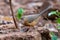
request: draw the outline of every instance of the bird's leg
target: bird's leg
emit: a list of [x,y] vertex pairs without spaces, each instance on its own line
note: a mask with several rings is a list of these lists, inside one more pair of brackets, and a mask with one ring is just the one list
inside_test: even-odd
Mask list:
[[31,32],[33,29],[31,26],[27,32]]

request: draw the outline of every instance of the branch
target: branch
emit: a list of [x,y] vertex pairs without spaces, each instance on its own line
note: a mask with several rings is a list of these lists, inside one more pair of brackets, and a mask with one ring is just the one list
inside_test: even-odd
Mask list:
[[10,7],[12,14],[13,20],[16,27],[17,29],[18,27],[18,26],[15,19],[14,14],[12,7],[12,5],[11,0],[9,0]]

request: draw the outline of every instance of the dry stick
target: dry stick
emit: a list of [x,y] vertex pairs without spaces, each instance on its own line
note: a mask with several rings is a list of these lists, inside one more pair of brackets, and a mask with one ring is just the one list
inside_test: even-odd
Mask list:
[[12,5],[11,0],[9,0],[10,6],[10,7],[12,14],[13,20],[16,27],[17,29],[18,27],[18,26],[15,19],[14,14],[12,7]]

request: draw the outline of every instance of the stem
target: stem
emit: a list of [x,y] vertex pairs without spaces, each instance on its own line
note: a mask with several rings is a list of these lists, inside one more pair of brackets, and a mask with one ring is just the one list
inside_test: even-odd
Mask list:
[[9,0],[10,6],[10,7],[12,14],[13,20],[16,27],[17,29],[18,27],[14,16],[14,12],[13,12],[11,0]]
[[60,16],[56,14],[54,15],[58,16],[60,19]]
[[60,11],[56,10],[57,12],[57,14],[54,14],[60,18],[60,14],[59,16],[58,13]]

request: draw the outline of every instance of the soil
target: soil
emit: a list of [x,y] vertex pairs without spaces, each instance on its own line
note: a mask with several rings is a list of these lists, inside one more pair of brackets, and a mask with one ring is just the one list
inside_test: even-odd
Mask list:
[[[2,21],[5,21],[5,23],[0,24],[0,40],[51,40],[51,38],[49,34],[50,30],[48,30],[50,26],[49,25],[52,24],[51,26],[53,26],[55,29],[57,25],[57,23],[55,22],[55,19],[52,18],[55,18],[56,16],[54,16],[53,17],[51,16],[51,17],[48,17],[47,14],[48,14],[48,12],[50,12],[50,10],[47,11],[47,12],[45,12],[45,14],[41,16],[41,18],[39,19],[39,22],[36,25],[34,25],[34,27],[26,26],[22,24],[23,23],[23,20],[20,20],[20,21],[17,20],[18,27],[19,29],[16,28],[13,21],[12,14],[11,14],[10,6],[9,6],[9,0],[0,0],[0,22],[2,20]],[[33,6],[32,4],[34,3],[36,3],[36,5],[37,5],[37,2],[38,4],[41,4],[46,1],[46,0],[12,0],[12,6],[13,6],[14,15],[16,16],[17,10],[18,8],[23,8],[25,10],[23,16],[25,16],[26,15],[27,16],[27,15],[35,15],[35,14],[38,14],[39,11],[40,10],[41,5],[38,5],[38,6]],[[59,10],[60,11],[60,3],[59,4],[60,0],[47,0],[47,1],[51,2],[52,5],[53,5],[53,8],[51,10]],[[7,22],[7,20],[3,19],[3,18],[5,18],[5,17],[9,17],[9,19],[12,19],[10,21],[8,20],[8,22]],[[47,17],[48,18],[48,20],[45,17]],[[56,31],[57,29],[53,30]],[[60,36],[59,34],[60,32],[59,33],[57,33]],[[48,28],[46,29],[47,26]],[[31,3],[33,3],[31,4]],[[41,2],[42,2],[42,3]],[[32,6],[31,5],[32,5]],[[9,22],[9,23],[8,23]]]

